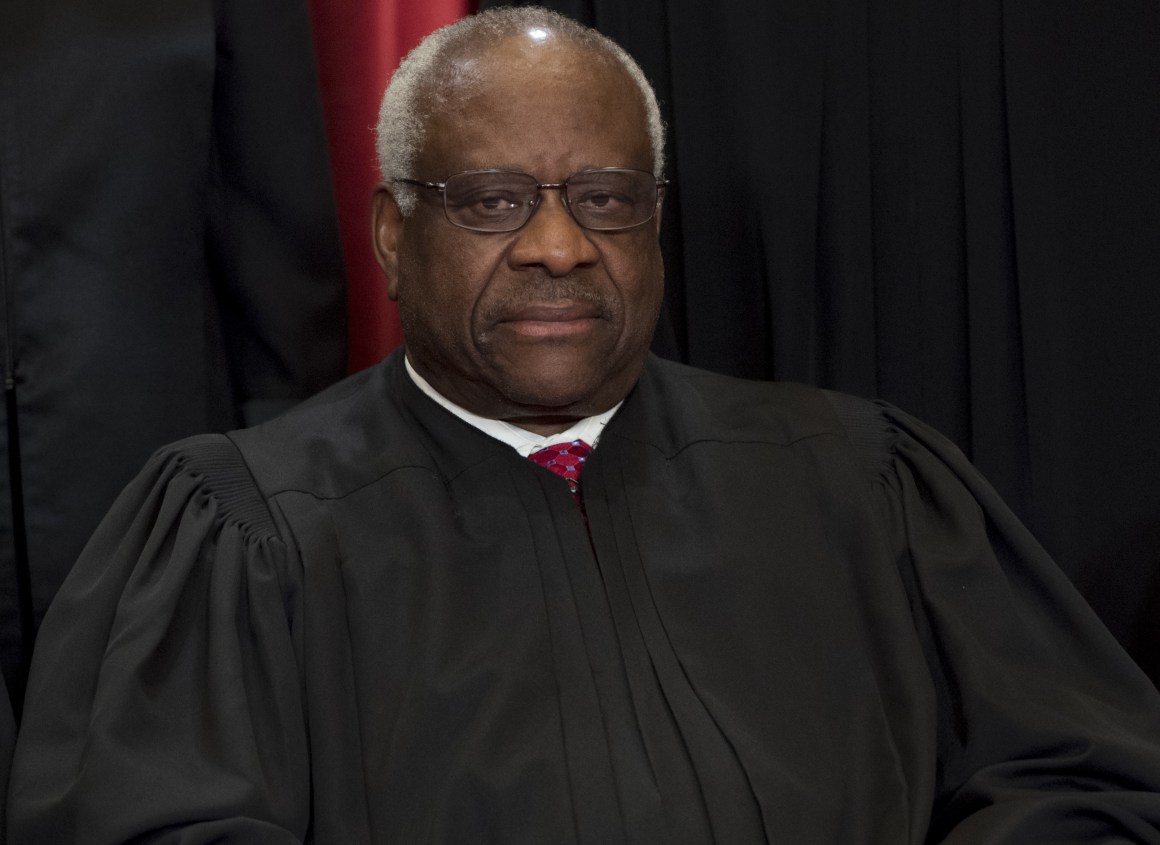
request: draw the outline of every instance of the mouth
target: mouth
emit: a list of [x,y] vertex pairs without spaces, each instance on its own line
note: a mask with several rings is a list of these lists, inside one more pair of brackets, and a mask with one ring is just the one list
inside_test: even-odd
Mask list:
[[506,315],[497,322],[497,328],[505,329],[523,337],[539,339],[566,338],[586,333],[593,329],[601,318],[599,310],[588,304],[565,303],[556,305],[547,304],[526,306],[511,314]]

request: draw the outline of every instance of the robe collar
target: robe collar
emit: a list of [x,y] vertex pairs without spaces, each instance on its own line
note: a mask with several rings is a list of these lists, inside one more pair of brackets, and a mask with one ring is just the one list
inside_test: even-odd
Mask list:
[[605,427],[623,403],[619,402],[603,413],[581,419],[564,431],[553,435],[542,436],[502,420],[486,418],[473,413],[443,396],[422,376],[418,373],[404,356],[405,371],[415,385],[426,395],[455,416],[489,436],[514,448],[522,457],[527,457],[549,445],[580,440],[595,448]]

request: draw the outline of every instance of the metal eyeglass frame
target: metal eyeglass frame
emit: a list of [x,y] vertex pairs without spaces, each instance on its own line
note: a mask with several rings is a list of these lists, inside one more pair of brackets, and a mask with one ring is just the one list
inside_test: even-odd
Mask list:
[[[529,223],[542,203],[538,192],[546,189],[561,190],[561,200],[569,215],[576,224],[587,231],[606,232],[628,231],[643,225],[653,219],[663,190],[670,184],[670,180],[657,178],[651,172],[630,168],[594,168],[573,173],[560,183],[536,183],[536,198],[527,204],[530,209],[519,225],[505,229],[484,229],[465,225],[453,219],[447,208],[446,182],[434,182],[398,177],[390,181],[440,192],[444,216],[447,221],[458,228],[488,234],[504,234],[520,230]],[[574,177],[601,172],[632,172],[645,174],[654,180],[656,193],[648,217],[632,225],[604,228],[587,226],[577,219],[568,201],[567,186]],[[536,178],[522,171],[498,169],[480,169],[453,174],[448,180],[458,176],[490,173],[501,174],[512,174]]]

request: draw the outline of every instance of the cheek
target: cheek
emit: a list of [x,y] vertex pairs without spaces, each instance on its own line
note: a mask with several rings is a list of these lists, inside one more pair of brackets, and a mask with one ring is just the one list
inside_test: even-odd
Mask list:
[[459,275],[456,267],[446,254],[442,261],[434,262],[430,257],[432,251],[412,242],[406,249],[401,249],[399,262],[398,303],[404,334],[410,344],[428,344],[433,336],[445,335],[450,331],[454,316],[462,310],[453,303],[457,287],[454,281]]
[[610,277],[619,290],[627,318],[638,324],[631,327],[634,331],[652,331],[652,324],[659,312],[663,293],[663,262],[656,241],[646,238],[605,254],[605,261]]
[[462,243],[451,231],[450,236],[417,238],[400,251],[399,304],[405,332],[422,332],[426,335],[438,334],[447,341],[454,338],[461,343],[469,332],[473,315],[488,285],[496,259],[491,250],[482,249],[480,244]]

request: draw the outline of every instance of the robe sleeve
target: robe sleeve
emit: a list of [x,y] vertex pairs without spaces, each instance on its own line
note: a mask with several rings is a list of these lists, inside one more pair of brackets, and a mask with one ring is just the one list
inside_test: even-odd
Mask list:
[[1025,845],[1029,843],[1160,843],[1160,700],[1154,687],[1123,651],[1042,548],[955,446],[929,427],[888,406],[839,402],[839,411],[862,454],[910,599],[939,702],[938,778],[928,841],[955,845]]
[[301,618],[298,579],[288,551],[236,448],[222,435],[191,439],[158,453],[120,497],[91,540],[48,613],[39,636],[12,773],[9,803],[10,842],[100,845],[116,843],[303,843],[310,814],[309,764],[301,680]]

